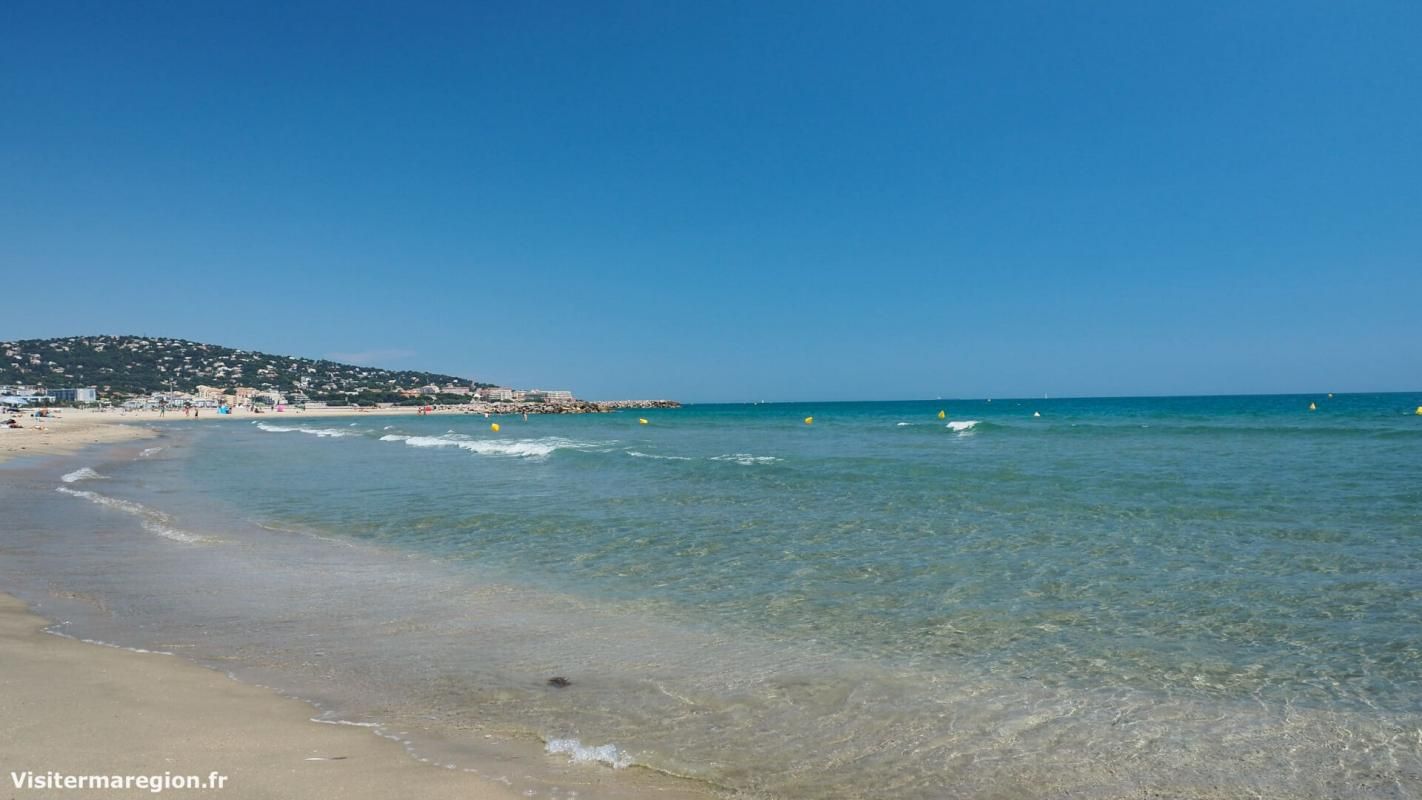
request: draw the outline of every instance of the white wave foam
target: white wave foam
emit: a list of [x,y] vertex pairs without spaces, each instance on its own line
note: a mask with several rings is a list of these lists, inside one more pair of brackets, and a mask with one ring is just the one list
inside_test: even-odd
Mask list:
[[66,483],[73,483],[84,480],[97,479],[105,479],[106,477],[87,467],[85,467],[66,474],[61,477],[61,480]]
[[105,641],[74,636],[57,630],[51,627],[41,629],[43,633],[88,644],[123,650],[134,653],[169,656],[174,656],[172,652],[124,646]]
[[900,422],[896,423],[896,427],[902,427],[911,426],[915,423],[907,422]]
[[163,447],[159,446],[160,447],[152,447],[143,449],[139,454],[140,459],[150,457],[163,450]]
[[629,456],[643,458],[647,458],[661,460],[693,460],[689,457],[684,456],[664,455],[650,454],[631,450],[626,451]]
[[381,728],[381,723],[359,722],[336,719],[330,719],[310,718],[311,722],[323,724],[347,726],[367,728]]
[[713,457],[709,460],[718,461],[728,461],[744,465],[768,464],[777,462],[783,460],[779,458],[771,456],[758,456],[746,453],[735,453],[731,454],[725,454]]
[[299,432],[320,437],[341,437],[352,435],[352,432],[328,428],[285,427],[257,421],[256,426],[261,430],[271,432]]
[[598,763],[615,768],[624,768],[630,766],[632,762],[629,756],[611,743],[595,747],[583,745],[576,737],[567,739],[552,739],[547,742],[546,749],[549,754],[563,753],[568,755],[570,760],[575,763]]
[[199,543],[211,541],[203,537],[172,527],[171,518],[165,513],[148,508],[138,503],[108,496],[89,491],[71,489],[67,487],[56,487],[58,492],[89,500],[99,505],[116,509],[139,517],[143,528],[153,534],[184,543]]
[[156,535],[175,541],[192,544],[208,542],[209,540],[204,537],[194,534],[151,520],[145,520],[142,524],[145,530]]
[[963,433],[970,431],[981,422],[974,420],[965,420],[963,421],[951,421],[947,423],[947,428],[956,432]]
[[56,491],[66,494],[87,499],[98,504],[118,509],[133,514],[143,514],[147,509],[142,505],[128,501],[103,495],[90,491],[70,489],[66,487],[57,487]]
[[483,455],[494,455],[542,459],[559,450],[601,451],[607,449],[611,443],[581,441],[559,437],[548,437],[537,439],[477,439],[459,434],[446,434],[438,436],[410,436],[390,434],[380,437],[381,441],[402,442],[408,446],[431,448],[454,447]]

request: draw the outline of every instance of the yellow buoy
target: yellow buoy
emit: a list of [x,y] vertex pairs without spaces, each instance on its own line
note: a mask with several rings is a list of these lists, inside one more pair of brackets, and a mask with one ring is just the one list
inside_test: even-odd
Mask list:
[[938,413],[937,417],[941,420],[946,418],[946,411],[940,410]]
[[1311,402],[1309,406],[1309,410],[1312,411],[1316,411],[1317,407],[1315,403]]
[[813,424],[814,417],[810,416],[805,418],[804,419],[804,424],[809,425]]
[[1416,415],[1421,416],[1422,416],[1422,406],[1418,406],[1417,410],[1416,411]]
[[645,418],[639,418],[639,424],[644,425],[645,425],[649,424],[648,420]]
[[500,425],[497,423],[492,423],[490,427],[492,432],[500,432]]

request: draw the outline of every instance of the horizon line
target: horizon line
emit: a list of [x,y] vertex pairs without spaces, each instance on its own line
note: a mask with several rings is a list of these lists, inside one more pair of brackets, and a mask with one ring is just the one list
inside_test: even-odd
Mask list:
[[1409,390],[1290,392],[1251,392],[1229,393],[1097,395],[1065,395],[1046,397],[1011,396],[973,397],[965,396],[932,398],[878,399],[729,401],[681,401],[683,406],[698,405],[800,405],[807,404],[953,402],[1030,401],[1034,402],[1064,400],[1117,400],[1140,399],[1272,397],[1299,397],[1355,395],[1393,395],[1422,394],[1422,388]]

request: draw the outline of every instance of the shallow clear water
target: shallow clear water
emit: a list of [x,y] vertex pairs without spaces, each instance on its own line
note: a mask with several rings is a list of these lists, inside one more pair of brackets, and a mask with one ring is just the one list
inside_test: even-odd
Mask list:
[[[1147,790],[1184,796],[1410,797],[1422,792],[1422,427],[1411,395],[1325,396],[711,406],[597,416],[503,419],[496,435],[482,417],[294,419],[181,428],[157,452],[88,465],[103,477],[34,475],[13,491],[37,496],[5,545],[13,580],[60,603],[70,591],[108,609],[81,622],[151,644],[168,642],[323,703],[335,714],[421,730],[441,760],[457,761],[473,739],[535,736],[616,748],[603,760],[643,765],[752,795],[819,797],[1129,796]],[[40,535],[80,514],[135,529],[102,541]],[[551,674],[570,678],[568,689],[547,687]]]

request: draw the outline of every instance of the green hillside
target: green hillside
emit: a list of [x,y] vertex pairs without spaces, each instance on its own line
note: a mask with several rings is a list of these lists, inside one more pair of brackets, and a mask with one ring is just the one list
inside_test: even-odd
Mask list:
[[289,356],[280,356],[178,339],[134,336],[80,336],[0,342],[0,384],[41,385],[50,388],[97,386],[100,396],[113,399],[162,391],[194,392],[199,384],[233,390],[240,386],[291,393],[301,391],[314,400],[342,400],[357,396],[363,401],[382,401],[398,398],[398,391],[429,385],[492,386],[451,375],[409,370],[397,371]]

